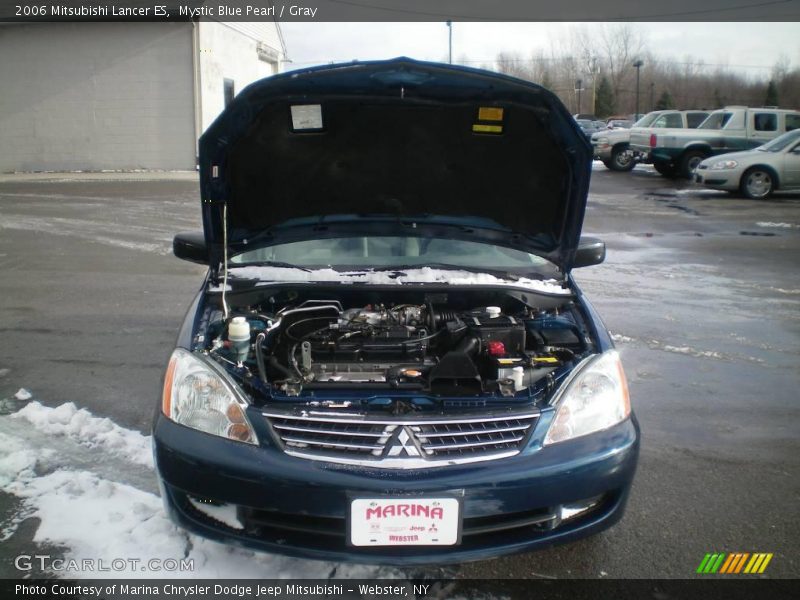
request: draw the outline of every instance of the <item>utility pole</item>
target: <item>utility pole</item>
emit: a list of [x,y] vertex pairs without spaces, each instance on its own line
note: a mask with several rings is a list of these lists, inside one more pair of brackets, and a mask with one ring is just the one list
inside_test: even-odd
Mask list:
[[650,111],[652,112],[654,109],[654,86],[655,86],[654,82],[650,82]]
[[448,20],[446,23],[448,28],[448,58],[449,64],[452,64],[452,21]]
[[581,98],[582,86],[583,82],[582,79],[577,79],[576,82],[575,89],[577,93],[577,114],[581,114]]
[[640,58],[634,61],[633,65],[636,69],[636,93],[635,120],[639,120],[639,109],[640,79],[640,69],[644,63]]

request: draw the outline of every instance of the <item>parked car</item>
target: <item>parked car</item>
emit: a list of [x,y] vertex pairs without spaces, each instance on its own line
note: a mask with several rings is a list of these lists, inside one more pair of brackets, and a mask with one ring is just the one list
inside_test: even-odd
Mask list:
[[664,176],[679,176],[691,179],[696,168],[704,159],[729,152],[754,148],[786,132],[800,127],[800,111],[730,106],[713,112],[694,130],[669,129],[662,132],[649,132],[631,133],[631,148],[649,156],[656,170]]
[[633,122],[629,120],[618,120],[614,119],[616,120],[611,120],[607,121],[606,125],[607,129],[611,130],[618,129],[629,129],[633,126]]
[[752,150],[719,155],[702,161],[695,172],[695,181],[710,188],[731,191],[739,191],[748,198],[757,199],[767,198],[776,190],[800,190],[800,129],[796,129],[782,135],[767,143]]
[[576,122],[582,131],[588,142],[591,140],[591,136],[602,128],[598,126],[598,123],[602,123],[602,127],[605,127],[605,123],[600,122],[586,119],[577,119]]
[[668,127],[695,127],[710,113],[703,111],[689,110],[685,111],[671,110],[662,110],[649,113],[636,122],[630,129],[617,129],[595,133],[590,140],[594,149],[594,157],[602,161],[607,168],[617,171],[631,171],[638,162],[647,162],[649,156],[645,153],[638,153],[631,150],[630,143],[633,135],[649,135],[650,130],[656,128],[660,129]]
[[603,262],[604,243],[580,238],[591,172],[591,153],[569,113],[554,94],[532,83],[477,69],[397,59],[387,61],[327,66],[272,76],[244,88],[200,138],[200,177],[204,231],[174,237],[175,256],[209,266],[208,273],[186,316],[166,372],[153,430],[155,463],[166,508],[177,524],[202,536],[277,553],[314,559],[403,565],[462,562],[535,549],[597,533],[621,519],[637,463],[639,434],[620,360],[607,330],[571,275],[572,269]]

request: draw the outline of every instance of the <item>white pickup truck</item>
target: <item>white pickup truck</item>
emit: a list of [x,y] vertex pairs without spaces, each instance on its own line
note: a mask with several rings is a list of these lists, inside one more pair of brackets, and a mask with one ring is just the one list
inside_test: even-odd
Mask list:
[[634,152],[646,155],[657,171],[665,176],[691,178],[696,167],[706,158],[720,154],[750,149],[761,145],[788,131],[800,128],[800,111],[769,108],[750,108],[742,106],[730,106],[712,112],[696,129],[668,129],[656,132],[648,130],[631,131],[630,147]]
[[631,171],[637,162],[637,157],[630,149],[630,142],[632,138],[632,132],[642,129],[649,131],[654,128],[695,128],[709,116],[709,111],[693,110],[662,110],[648,113],[635,123],[631,129],[618,129],[602,131],[592,134],[591,139],[595,158],[601,160],[607,168],[616,171]]

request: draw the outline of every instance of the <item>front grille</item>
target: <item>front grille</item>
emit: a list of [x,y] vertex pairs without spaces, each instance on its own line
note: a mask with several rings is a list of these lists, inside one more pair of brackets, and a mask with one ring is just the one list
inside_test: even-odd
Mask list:
[[348,464],[368,465],[378,468],[420,468],[491,460],[519,454],[540,413],[531,411],[524,413],[498,413],[474,416],[424,418],[392,417],[379,418],[366,415],[317,412],[310,411],[297,414],[270,412],[263,413],[286,453],[298,457]]

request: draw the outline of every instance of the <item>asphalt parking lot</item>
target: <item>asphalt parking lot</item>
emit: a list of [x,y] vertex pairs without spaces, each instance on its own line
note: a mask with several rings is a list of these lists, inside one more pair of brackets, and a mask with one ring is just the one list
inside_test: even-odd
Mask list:
[[[692,577],[705,552],[774,552],[765,577],[800,576],[800,443],[798,439],[800,361],[800,195],[778,195],[767,201],[752,201],[664,179],[643,165],[628,173],[612,173],[596,163],[584,231],[607,241],[609,255],[604,265],[574,272],[576,278],[603,317],[622,353],[643,438],[639,469],[625,519],[606,533],[583,541],[535,553],[464,565],[447,572],[470,578],[679,578]],[[0,179],[0,333],[0,398],[6,414],[26,403],[12,397],[23,387],[44,405],[55,407],[70,402],[124,428],[147,433],[163,369],[185,309],[202,280],[203,269],[170,256],[172,234],[201,227],[198,187],[192,176],[149,178],[107,175],[91,182],[79,175],[45,180],[9,176]],[[0,493],[1,576],[18,576],[10,557],[39,548],[56,553],[92,552],[36,533],[43,517],[25,513],[16,497]],[[117,464],[102,476],[154,493],[154,483],[140,466]],[[0,432],[20,432],[23,424],[1,425]],[[38,435],[36,443],[49,444],[49,437]]]

